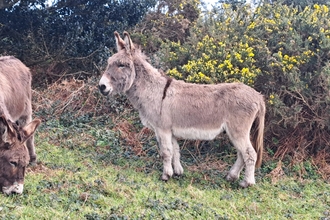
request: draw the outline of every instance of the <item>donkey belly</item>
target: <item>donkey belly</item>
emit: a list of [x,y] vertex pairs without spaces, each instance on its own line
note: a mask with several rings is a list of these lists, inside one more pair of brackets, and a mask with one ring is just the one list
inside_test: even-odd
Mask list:
[[207,128],[209,129],[201,128],[195,128],[193,127],[189,128],[173,127],[172,130],[174,136],[179,138],[195,140],[212,140],[218,135],[222,132],[224,131],[224,125],[220,125],[222,126],[218,128],[211,128],[213,129]]

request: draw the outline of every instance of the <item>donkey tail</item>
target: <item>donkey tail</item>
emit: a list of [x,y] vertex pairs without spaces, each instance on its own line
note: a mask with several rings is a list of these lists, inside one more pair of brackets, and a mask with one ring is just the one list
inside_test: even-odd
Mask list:
[[263,153],[263,147],[264,131],[265,117],[266,109],[264,101],[261,101],[259,104],[259,110],[256,116],[256,121],[255,119],[256,127],[256,131],[255,131],[253,136],[254,148],[257,153],[257,158],[256,165],[255,165],[257,168],[261,166]]

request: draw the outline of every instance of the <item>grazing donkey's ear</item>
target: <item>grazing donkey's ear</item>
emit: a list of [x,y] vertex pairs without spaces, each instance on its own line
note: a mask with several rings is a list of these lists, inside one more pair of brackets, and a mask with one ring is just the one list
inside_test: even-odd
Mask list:
[[123,40],[122,39],[117,31],[114,32],[117,48],[118,53],[120,50],[125,49],[125,41]]
[[22,138],[22,142],[24,142],[31,137],[36,130],[39,125],[40,125],[41,121],[42,120],[36,119],[34,120],[28,124],[23,127],[22,129],[24,136]]
[[6,143],[6,142],[10,141],[10,136],[11,136],[15,135],[15,131],[11,123],[9,123],[4,115],[1,115],[0,118],[0,137],[2,141]]
[[134,50],[135,48],[133,42],[132,42],[130,37],[128,33],[129,32],[124,31],[124,39],[126,47],[127,52],[130,52]]

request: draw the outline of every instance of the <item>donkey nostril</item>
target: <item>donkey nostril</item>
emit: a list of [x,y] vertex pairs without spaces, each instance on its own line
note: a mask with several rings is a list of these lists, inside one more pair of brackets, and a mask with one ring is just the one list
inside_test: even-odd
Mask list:
[[101,85],[99,85],[99,89],[101,92],[105,90],[106,88],[107,87],[103,84]]

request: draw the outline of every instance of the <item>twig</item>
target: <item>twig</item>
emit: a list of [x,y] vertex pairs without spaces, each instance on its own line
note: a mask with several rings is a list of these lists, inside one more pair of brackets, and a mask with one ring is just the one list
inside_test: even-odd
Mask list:
[[62,114],[63,112],[68,105],[70,104],[73,99],[75,95],[76,94],[81,90],[83,89],[85,84],[83,82],[82,86],[75,91],[72,92],[69,97],[70,97],[70,101],[69,99],[66,104],[62,107],[60,111],[61,111]]

